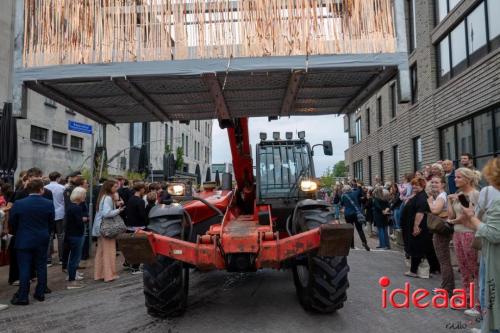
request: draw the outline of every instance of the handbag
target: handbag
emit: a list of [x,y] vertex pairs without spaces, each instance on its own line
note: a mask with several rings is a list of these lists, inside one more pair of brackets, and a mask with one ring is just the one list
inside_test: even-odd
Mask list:
[[358,207],[350,197],[349,195],[345,195],[348,199],[353,207],[355,208],[357,214],[357,218],[358,222],[362,224],[366,224],[366,218],[364,214],[362,213]]
[[106,238],[115,238],[120,234],[124,233],[127,229],[125,224],[123,220],[120,216],[121,215],[115,215],[117,216],[107,218],[103,218],[102,223],[101,221],[100,232],[101,236],[105,237]]
[[442,217],[432,214],[428,213],[430,214],[427,214],[427,227],[430,232],[433,233],[444,235],[448,235],[452,234],[454,230],[453,226],[444,219]]

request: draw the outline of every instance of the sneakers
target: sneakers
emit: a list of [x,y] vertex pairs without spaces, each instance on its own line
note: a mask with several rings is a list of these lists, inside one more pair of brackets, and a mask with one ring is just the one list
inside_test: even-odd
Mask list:
[[85,287],[85,285],[80,282],[76,281],[71,281],[67,283],[66,289],[70,290],[75,289],[80,289]]
[[473,333],[481,333],[482,331],[481,329],[477,328],[471,328],[470,332]]
[[0,311],[4,310],[8,308],[8,305],[4,304],[0,304]]
[[[84,278],[83,274],[77,271],[75,277],[75,281],[80,281],[84,279]],[[69,279],[69,277],[66,277],[66,281],[70,280]]]
[[134,275],[138,275],[143,273],[144,272],[140,269],[132,269],[132,270],[131,274]]
[[14,281],[11,285],[14,286],[19,286],[20,283],[19,280]]
[[475,308],[471,308],[464,311],[465,316],[466,315],[472,317],[480,317],[481,313],[476,309]]

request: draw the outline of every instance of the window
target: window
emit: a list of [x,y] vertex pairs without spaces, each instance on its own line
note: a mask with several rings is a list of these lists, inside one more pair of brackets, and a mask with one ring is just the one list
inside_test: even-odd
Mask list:
[[495,152],[496,152],[500,151],[500,107],[494,111],[495,115],[494,120],[495,120],[495,124],[494,128],[496,133],[495,138],[496,138],[495,143]]
[[437,6],[437,22],[439,22],[443,20],[446,16],[448,13],[448,0],[438,0],[437,2],[436,0]]
[[174,151],[174,147],[173,132],[173,126],[171,126],[170,129],[170,144],[172,151]]
[[449,38],[447,35],[439,44],[438,55],[439,65],[438,63],[439,73],[439,81],[441,85],[450,79],[450,49]]
[[450,160],[455,160],[456,158],[455,141],[455,128],[454,126],[442,130],[441,133],[441,155],[443,160],[449,159]]
[[189,148],[188,137],[186,134],[185,139],[186,142],[185,147],[185,156],[188,157],[189,155]]
[[183,132],[182,134],[182,148],[184,155],[186,150],[185,145],[185,137]]
[[83,138],[82,138],[75,136],[71,136],[70,146],[72,150],[83,151]]
[[483,167],[489,159],[500,154],[500,108],[496,106],[470,116],[440,129],[441,145],[441,159],[449,159],[453,161],[458,165],[461,154],[466,153],[472,154],[475,160],[475,164],[477,168]]
[[200,160],[201,160],[201,155],[200,151],[201,149],[201,145],[199,141],[198,143],[198,155],[197,159]]
[[140,147],[142,145],[143,141],[143,124],[141,123],[133,123],[131,126],[131,146],[136,146]]
[[383,185],[384,181],[384,153],[385,152],[381,151],[379,153],[379,168],[380,180],[382,183]]
[[416,8],[415,4],[416,0],[408,0],[409,18],[409,48],[410,53],[417,47],[416,28],[416,17],[415,8]]
[[461,0],[438,0],[436,1],[437,5],[437,22],[439,22],[443,20],[448,14],[448,13],[452,11]]
[[56,146],[65,147],[66,149],[67,145],[67,135],[63,133],[55,131],[53,131],[52,134],[52,145]]
[[461,22],[450,34],[451,48],[451,64],[453,69],[454,75],[464,70],[467,66],[467,52],[465,36],[465,22]]
[[393,146],[393,178],[394,182],[398,182],[399,180],[399,147],[400,146],[397,145]]
[[469,56],[470,64],[472,64],[488,53],[487,40],[486,26],[485,11],[485,7],[484,3],[481,3],[468,16],[466,20],[467,24],[467,29],[468,51]]
[[368,156],[368,182],[371,187],[372,184],[372,157],[370,156]]
[[370,114],[370,108],[367,108],[366,111],[366,121],[367,135],[369,135],[371,131]]
[[382,99],[380,95],[377,99],[377,116],[378,126],[381,127],[382,125]]
[[354,162],[353,167],[354,174],[353,175],[355,179],[363,181],[363,160],[358,160],[360,161]]
[[440,71],[440,84],[444,83],[484,57],[487,53],[500,45],[500,24],[499,20],[495,18],[493,13],[500,13],[500,1],[489,0],[480,2],[465,19],[464,19],[453,29],[449,35],[442,39],[440,43],[436,46],[438,54],[438,67]]
[[55,101],[51,99],[46,97],[44,103],[44,105],[52,108],[57,108],[57,105]]
[[[166,149],[168,145],[170,147],[168,147],[170,151],[172,151],[173,147],[169,145],[169,128],[168,124],[165,124],[165,149]],[[166,154],[166,151],[165,152]]]
[[394,118],[396,117],[397,107],[397,100],[396,83],[394,83],[390,85],[390,92],[391,110],[391,117]]
[[418,101],[418,79],[417,64],[415,64],[410,67],[410,71],[411,91],[411,103],[414,104]]
[[471,119],[458,123],[456,128],[458,147],[458,154],[459,156],[464,153],[472,153],[472,146],[473,148],[472,141],[472,119]]
[[489,39],[491,43],[492,49],[500,46],[500,21],[498,18],[498,13],[500,13],[500,1],[496,0],[487,0],[488,21],[489,35]]
[[30,134],[30,139],[35,142],[42,143],[48,143],[48,131],[47,129],[32,125],[31,127]]
[[354,137],[355,142],[353,143],[360,143],[362,139],[362,135],[361,130],[362,132],[361,121],[361,117],[357,119],[355,123],[355,139]]
[[493,112],[489,111],[490,112],[483,113],[473,118],[474,136],[474,143],[475,149],[474,154],[477,156],[492,155],[494,152],[493,120]]
[[418,171],[422,169],[423,156],[422,149],[422,145],[421,138],[417,137],[413,139],[413,151],[414,167],[414,171]]

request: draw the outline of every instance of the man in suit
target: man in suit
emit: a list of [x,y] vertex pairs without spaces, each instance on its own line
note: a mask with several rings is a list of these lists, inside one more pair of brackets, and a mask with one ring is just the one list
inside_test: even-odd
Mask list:
[[15,201],[10,214],[9,223],[16,231],[16,237],[14,247],[16,251],[19,268],[19,289],[10,302],[14,305],[29,305],[30,277],[32,263],[34,262],[38,280],[34,296],[39,301],[44,301],[47,282],[47,249],[50,236],[50,232],[53,228],[55,213],[53,202],[43,197],[44,189],[44,185],[41,180],[36,179],[29,182],[25,189],[29,197]]

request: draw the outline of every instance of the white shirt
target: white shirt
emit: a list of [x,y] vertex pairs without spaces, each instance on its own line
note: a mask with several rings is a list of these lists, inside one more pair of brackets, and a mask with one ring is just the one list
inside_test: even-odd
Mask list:
[[51,191],[53,196],[53,203],[55,211],[55,220],[59,220],[64,219],[65,215],[64,197],[64,193],[65,187],[56,182],[51,182],[51,183],[45,186],[45,188]]

